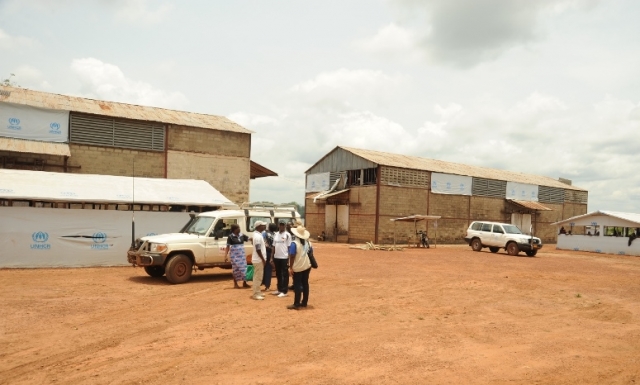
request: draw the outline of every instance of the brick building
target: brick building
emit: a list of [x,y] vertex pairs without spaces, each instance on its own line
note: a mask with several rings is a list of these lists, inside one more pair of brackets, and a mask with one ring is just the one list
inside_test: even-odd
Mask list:
[[6,168],[124,176],[135,176],[180,179],[200,179],[208,182],[237,205],[249,201],[249,179],[276,174],[250,160],[252,132],[224,117],[54,94],[0,85],[0,167]]
[[[327,239],[353,243],[371,241],[378,243],[392,243],[394,234],[394,223],[389,219],[418,214],[442,216],[440,220],[428,224],[428,236],[444,243],[461,243],[466,230],[472,221],[481,220],[514,223],[527,233],[531,225],[535,234],[546,243],[556,242],[556,228],[550,224],[563,219],[587,213],[587,190],[572,185],[568,180],[447,162],[417,157],[344,147],[338,146],[306,171],[306,224],[314,237],[325,231]],[[395,230],[398,241],[407,241],[415,239],[414,223],[397,223]]]

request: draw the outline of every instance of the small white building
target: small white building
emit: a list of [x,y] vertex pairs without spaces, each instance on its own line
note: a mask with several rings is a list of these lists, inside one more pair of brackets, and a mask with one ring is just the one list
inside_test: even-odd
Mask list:
[[611,254],[640,256],[640,234],[640,214],[608,211],[596,211],[590,213],[573,217],[554,223],[558,229],[557,249],[594,252]]

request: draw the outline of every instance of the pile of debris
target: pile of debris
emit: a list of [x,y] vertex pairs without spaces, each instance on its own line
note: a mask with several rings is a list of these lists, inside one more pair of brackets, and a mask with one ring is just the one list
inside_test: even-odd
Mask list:
[[404,249],[405,248],[393,245],[386,246],[378,245],[376,245],[372,242],[368,242],[364,245],[354,246],[350,247],[351,249],[370,250],[394,251],[403,251]]

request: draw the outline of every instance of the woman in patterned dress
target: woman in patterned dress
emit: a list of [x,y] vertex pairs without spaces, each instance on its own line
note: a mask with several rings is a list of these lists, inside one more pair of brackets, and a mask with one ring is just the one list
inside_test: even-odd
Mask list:
[[244,243],[246,236],[241,234],[239,225],[235,224],[231,224],[231,233],[227,240],[227,245],[225,253],[225,261],[229,261],[229,254],[232,268],[234,283],[234,288],[240,289],[238,282],[242,281],[245,288],[250,287],[245,280],[246,271],[247,269],[246,256],[244,248]]

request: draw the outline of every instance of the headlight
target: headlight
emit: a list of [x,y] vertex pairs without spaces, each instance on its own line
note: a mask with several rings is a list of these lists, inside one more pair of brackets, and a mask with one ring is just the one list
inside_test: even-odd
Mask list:
[[167,250],[167,245],[165,244],[160,244],[152,243],[151,246],[150,251],[153,252],[161,253]]

